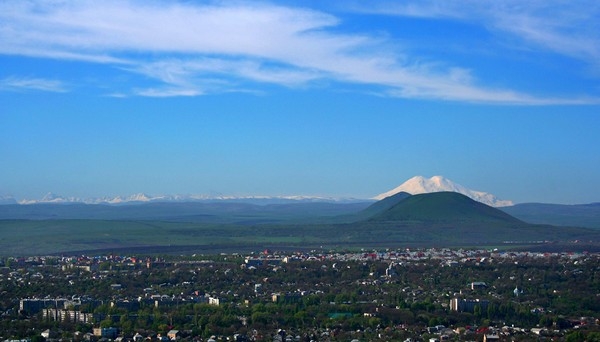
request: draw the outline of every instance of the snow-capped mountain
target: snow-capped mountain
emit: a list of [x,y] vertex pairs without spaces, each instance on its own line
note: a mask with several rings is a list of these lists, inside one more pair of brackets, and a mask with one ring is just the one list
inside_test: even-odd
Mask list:
[[52,193],[47,193],[41,200],[42,202],[49,203],[57,203],[69,201],[71,201],[74,199],[67,199],[62,197],[62,196]]
[[215,195],[150,195],[142,193],[135,194],[128,196],[104,197],[87,198],[71,197],[65,197],[53,193],[49,193],[40,199],[28,199],[16,200],[12,197],[6,196],[6,201],[0,196],[0,204],[77,204],[103,204],[116,205],[135,204],[155,202],[186,202],[209,201],[248,201],[266,203],[291,202],[348,202],[365,201],[361,199],[328,197],[318,196],[303,196],[299,195],[287,196],[237,196]]
[[83,202],[81,199],[73,197],[64,197],[51,192],[49,192],[40,199],[26,199],[15,201],[19,204],[27,204],[48,203],[52,203],[56,204],[63,203],[72,203]]
[[[25,199],[17,200],[10,196],[0,197],[0,204],[98,204],[119,205],[164,202],[226,201],[250,202],[265,203],[306,202],[357,202],[366,201],[365,199],[332,197],[324,196],[304,196],[300,195],[280,196],[230,196],[221,194],[201,195],[190,194],[182,195],[151,195],[140,193],[127,196],[83,198],[75,197],[67,197],[48,192],[42,199]],[[370,200],[380,200],[400,192],[406,192],[412,194],[416,194],[447,191],[457,192],[465,195],[475,200],[494,207],[513,206],[512,201],[500,200],[493,195],[488,193],[468,189],[441,176],[435,176],[428,179],[421,176],[415,176],[394,189],[378,195]]]
[[509,200],[500,200],[493,195],[485,192],[477,191],[468,189],[465,187],[441,176],[434,176],[430,178],[426,178],[421,176],[415,176],[397,187],[387,192],[375,196],[373,199],[380,200],[400,192],[406,192],[414,195],[417,194],[448,191],[460,193],[467,196],[476,201],[495,207],[512,206],[513,202]]

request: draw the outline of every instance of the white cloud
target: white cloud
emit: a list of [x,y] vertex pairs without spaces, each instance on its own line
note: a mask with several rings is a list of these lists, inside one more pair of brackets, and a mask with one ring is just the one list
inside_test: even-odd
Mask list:
[[[211,57],[197,57],[188,59],[166,59],[155,62],[145,63],[129,69],[133,71],[161,81],[167,84],[181,88],[200,87],[205,89],[231,86],[235,83],[235,79],[277,84],[292,87],[305,84],[313,80],[323,77],[322,72],[286,65],[272,65],[268,62],[249,58],[239,58],[231,59]],[[229,81],[218,81],[218,76],[229,76],[234,79]]]
[[[143,96],[196,96],[212,92],[235,91],[252,91],[254,83],[266,83],[292,87],[306,86],[323,80],[375,86],[385,89],[383,93],[395,96],[492,103],[540,103],[546,100],[504,89],[491,89],[480,86],[470,70],[458,67],[442,67],[444,63],[425,65],[410,62],[412,57],[392,52],[385,38],[371,35],[341,33],[335,29],[339,23],[338,18],[322,12],[253,2],[246,3],[232,2],[201,4],[194,3],[145,1],[39,1],[3,2],[0,6],[0,53],[103,63],[148,77],[156,83],[138,85],[132,93]],[[455,2],[434,2],[423,5],[411,5],[396,10],[395,14],[465,17]],[[471,13],[484,11],[473,1]],[[496,26],[508,25],[495,18]],[[545,38],[549,45],[552,38]]]
[[594,0],[573,1],[547,0],[538,0],[526,1],[516,0],[494,1],[464,0],[450,0],[446,1],[424,0],[416,2],[399,2],[386,0],[364,6],[354,7],[355,10],[368,13],[427,18],[442,18],[476,23],[498,33],[509,34],[524,44],[533,45],[561,54],[585,61],[596,65],[600,64],[600,3]]
[[566,55],[593,64],[600,65],[600,27],[598,23],[600,16],[600,7],[595,3],[588,6],[580,6],[578,2],[572,2],[579,5],[574,8],[556,9],[550,13],[547,7],[541,9],[537,14],[534,8],[524,13],[516,14],[506,13],[502,16],[495,15],[494,25],[497,29],[509,32],[515,36],[560,54]]
[[38,78],[31,78],[11,76],[0,80],[0,89],[12,91],[35,90],[39,91],[56,92],[66,92],[67,90],[65,86],[61,81]]
[[136,96],[137,95],[149,97],[164,97],[185,96],[194,96],[203,95],[200,91],[192,89],[165,88],[159,88],[161,89],[153,88],[148,89],[144,89],[135,91]]

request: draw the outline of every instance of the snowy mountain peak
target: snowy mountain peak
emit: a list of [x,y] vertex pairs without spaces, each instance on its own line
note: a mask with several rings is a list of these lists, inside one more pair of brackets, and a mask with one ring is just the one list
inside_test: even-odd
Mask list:
[[61,196],[58,195],[51,192],[48,192],[42,199],[42,201],[47,202],[54,202],[61,201],[63,200]]
[[417,194],[448,191],[460,193],[469,197],[474,200],[491,206],[498,207],[509,206],[513,205],[512,201],[506,200],[500,200],[491,194],[479,191],[470,190],[463,186],[441,176],[434,176],[430,178],[426,178],[422,176],[415,176],[405,182],[399,186],[387,192],[378,195],[373,199],[380,200],[400,192],[406,192],[414,195]]
[[132,195],[127,198],[127,201],[134,202],[148,202],[152,200],[153,198],[143,193],[138,193]]

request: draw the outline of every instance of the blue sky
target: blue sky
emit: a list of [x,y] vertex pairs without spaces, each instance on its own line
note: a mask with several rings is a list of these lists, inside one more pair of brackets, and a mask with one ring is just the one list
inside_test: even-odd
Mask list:
[[0,194],[22,199],[40,198],[49,192],[76,197],[122,196],[142,192],[150,194],[305,195],[369,198],[393,188],[415,175],[442,175],[469,188],[488,192],[515,202],[591,203],[600,201],[600,6],[596,1],[508,1],[496,2],[470,1],[292,1],[286,2],[200,1],[2,1],[0,9]]

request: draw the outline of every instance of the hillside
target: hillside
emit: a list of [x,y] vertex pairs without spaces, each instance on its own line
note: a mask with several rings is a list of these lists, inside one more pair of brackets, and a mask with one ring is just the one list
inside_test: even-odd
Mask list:
[[361,218],[366,219],[378,214],[394,206],[412,195],[406,192],[400,192],[380,200],[372,204],[368,207],[361,211],[359,214]]
[[573,226],[600,229],[600,203],[572,205],[549,204],[537,203],[525,203],[501,208],[501,210],[526,222],[541,224],[549,224],[561,226]]
[[[302,203],[264,206],[236,203],[171,204],[167,205],[151,204],[122,207],[77,205],[73,206],[58,205],[5,207],[4,217],[13,215],[13,219],[0,219],[0,255],[31,255],[121,250],[139,253],[150,253],[154,251],[180,253],[217,253],[223,251],[260,250],[265,248],[286,250],[409,247],[495,246],[540,245],[558,246],[562,244],[585,244],[585,250],[600,245],[600,230],[528,224],[499,210],[475,201],[461,194],[449,192],[439,192],[419,195],[397,194],[374,203],[333,204]],[[11,209],[30,219],[16,219],[16,212],[10,213]]]
[[373,221],[405,221],[428,222],[492,222],[515,223],[524,223],[519,220],[498,209],[496,209],[484,204],[473,200],[466,196],[455,192],[438,192],[409,196],[369,218]]

